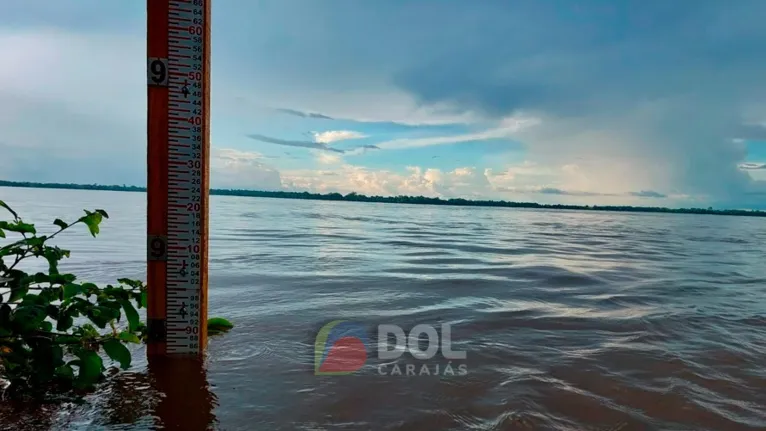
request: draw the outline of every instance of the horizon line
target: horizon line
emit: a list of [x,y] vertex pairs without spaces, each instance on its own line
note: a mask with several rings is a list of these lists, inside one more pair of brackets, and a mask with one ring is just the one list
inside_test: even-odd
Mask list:
[[[521,208],[580,210],[618,212],[653,212],[658,213],[727,215],[766,217],[766,211],[751,209],[678,208],[623,205],[587,205],[565,204],[543,204],[535,202],[524,202],[487,199],[483,200],[460,198],[450,198],[404,195],[388,196],[370,196],[354,192],[343,194],[338,192],[322,193],[315,193],[307,191],[295,191],[277,190],[275,191],[227,188],[209,188],[210,195],[225,196],[254,197],[362,202],[393,203],[431,205]],[[147,186],[91,184],[16,181],[0,180],[0,187],[84,190],[132,192],[147,192]]]

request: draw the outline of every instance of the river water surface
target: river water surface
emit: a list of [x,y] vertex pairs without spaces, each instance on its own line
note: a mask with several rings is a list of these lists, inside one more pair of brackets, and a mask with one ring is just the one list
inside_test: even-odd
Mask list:
[[[0,429],[148,429],[163,426],[194,430],[200,422],[221,430],[527,430],[766,430],[766,219],[724,216],[641,214],[331,202],[213,196],[211,207],[209,315],[227,317],[237,325],[229,334],[210,338],[206,367],[161,366],[150,370],[140,347],[132,368],[113,377],[82,405],[22,406],[6,403],[0,407]],[[73,251],[64,268],[87,280],[106,283],[121,277],[145,278],[145,194],[139,193],[0,188],[0,197],[45,232],[54,218],[74,219],[86,209],[104,208],[111,215],[95,240],[84,229],[62,237],[57,244]],[[452,324],[452,349],[466,351],[466,360],[418,360],[404,354],[398,361],[382,361],[371,350],[365,367],[350,375],[314,376],[314,341],[320,327],[335,319],[352,320],[373,331],[377,324],[395,324],[408,329],[417,324]],[[417,374],[407,375],[406,364],[417,364]],[[168,381],[182,375],[183,385]]]

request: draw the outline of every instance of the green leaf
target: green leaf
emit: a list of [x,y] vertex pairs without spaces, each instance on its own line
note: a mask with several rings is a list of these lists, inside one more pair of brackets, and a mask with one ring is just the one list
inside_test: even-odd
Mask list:
[[67,314],[62,316],[58,319],[56,329],[59,331],[66,331],[71,328],[74,322],[73,321],[73,317]]
[[0,230],[0,238],[6,238],[6,236],[3,230],[1,228]]
[[0,228],[10,231],[25,234],[25,233],[36,234],[36,230],[33,224],[25,223],[21,221],[11,222],[0,221]]
[[29,285],[25,284],[17,288],[12,288],[11,293],[11,295],[8,301],[8,302],[12,303],[17,301],[22,298],[28,293]]
[[57,367],[65,362],[63,360],[64,354],[63,348],[59,345],[52,345],[50,349],[50,360],[53,365]]
[[[114,307],[110,306],[110,304],[104,304],[106,305],[101,305],[95,308],[100,312],[100,316],[104,318],[108,321],[115,320],[119,320],[120,316],[120,311],[119,307],[115,309]],[[119,304],[114,304],[117,305]]]
[[4,201],[0,200],[0,207],[2,207],[9,211],[14,217],[16,219],[18,219],[18,214],[5,203]]
[[45,300],[44,298],[40,298],[40,295],[32,294],[31,293],[24,296],[21,303],[22,306],[40,305],[44,305],[45,304]]
[[53,328],[53,326],[51,322],[49,321],[42,321],[40,325],[40,329],[45,332],[51,332]]
[[6,273],[11,279],[5,287],[10,287],[11,291],[10,297],[6,302],[13,303],[27,295],[32,278],[28,276],[24,272],[16,270],[11,270]]
[[32,276],[32,282],[37,284],[41,283],[45,283],[50,281],[50,276],[46,274],[41,272],[38,272]]
[[68,283],[72,283],[77,278],[72,274],[51,274],[48,281],[53,284],[57,284],[64,285]]
[[90,212],[85,209],[86,215],[78,220],[81,221],[87,225],[90,232],[94,238],[100,232],[99,225],[102,220],[102,214],[98,212]]
[[223,332],[231,329],[235,326],[226,319],[218,317],[210,318],[207,323],[207,327],[208,331],[216,332]]
[[60,249],[57,247],[52,248],[46,247],[43,253],[43,255],[49,264],[49,272],[52,276],[58,274],[58,262],[63,258],[65,251]]
[[88,387],[98,381],[102,374],[103,362],[100,356],[95,352],[90,350],[81,349],[75,354],[79,359],[79,368],[76,383],[81,387]]
[[119,362],[122,369],[126,369],[130,367],[131,361],[131,356],[129,350],[117,339],[112,338],[104,342],[103,346],[104,350],[111,359],[117,362]]
[[140,343],[140,340],[137,335],[134,334],[127,331],[124,331],[119,333],[118,338],[123,341],[127,342],[136,343],[136,344]]
[[119,301],[113,300],[106,300],[100,303],[103,307],[107,307],[116,311],[116,318],[118,318],[120,309],[121,309],[121,305]]
[[86,316],[97,326],[102,329],[105,328],[111,319],[107,316],[102,315],[101,309],[96,308],[92,308],[85,311]]
[[63,286],[64,298],[66,300],[78,295],[78,294],[82,293],[83,290],[81,285],[70,283],[68,283]]
[[29,305],[20,305],[14,310],[12,315],[13,327],[18,331],[22,333],[27,333],[35,330],[39,327],[46,317],[47,315],[45,308],[35,304]]
[[102,290],[105,296],[105,299],[124,299],[126,300],[130,298],[130,291],[126,290],[122,286],[118,287],[113,286],[109,285]]
[[93,294],[97,294],[98,290],[99,290],[97,286],[93,283],[88,282],[81,284],[82,292],[87,296],[89,296]]
[[147,299],[148,301],[147,295],[147,291],[143,291],[141,294],[141,302],[140,300],[141,307],[146,308],[147,306]]
[[46,288],[38,294],[39,300],[41,305],[45,305],[60,300],[61,294],[61,288]]
[[84,336],[89,337],[97,337],[100,335],[94,326],[86,323],[81,326],[82,331],[83,329]]
[[12,311],[10,306],[7,304],[4,304],[0,305],[0,327],[2,327],[6,326],[10,323],[10,319]]
[[78,337],[73,335],[62,335],[56,337],[56,342],[60,344],[68,344],[72,345],[77,344],[81,344],[82,340]]
[[46,312],[47,316],[55,320],[58,320],[60,313],[60,307],[56,305],[50,304],[46,306]]
[[57,219],[54,220],[53,224],[61,228],[62,230],[67,228],[69,226],[67,223],[62,220],[57,218]]
[[60,378],[70,381],[74,379],[74,370],[70,364],[65,364],[56,368],[55,375]]
[[139,280],[135,280],[126,278],[119,278],[121,279],[117,279],[118,283],[127,285],[134,288],[139,289],[143,287],[143,283]]
[[125,314],[129,324],[129,329],[132,333],[136,330],[139,324],[139,316],[137,311],[129,301],[125,300],[120,300],[121,306],[122,304],[124,311],[125,309]]
[[[21,241],[22,244],[26,244],[33,247],[38,247],[44,244],[44,243],[47,239],[47,236],[42,235],[44,236],[37,236],[26,238]],[[39,254],[35,254],[36,257]]]

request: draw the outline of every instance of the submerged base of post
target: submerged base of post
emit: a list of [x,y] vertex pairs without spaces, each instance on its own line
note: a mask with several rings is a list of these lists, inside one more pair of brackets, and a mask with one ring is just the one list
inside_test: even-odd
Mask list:
[[207,429],[216,419],[213,412],[216,406],[216,397],[211,391],[208,383],[203,359],[194,357],[185,357],[177,358],[157,356],[149,358],[149,373],[154,383],[154,387],[164,395],[155,406],[154,411],[158,429],[177,429],[184,430]]

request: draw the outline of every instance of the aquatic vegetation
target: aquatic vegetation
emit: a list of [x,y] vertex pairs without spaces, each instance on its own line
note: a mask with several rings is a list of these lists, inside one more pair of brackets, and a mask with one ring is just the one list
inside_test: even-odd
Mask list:
[[[52,222],[59,229],[49,235],[39,235],[34,224],[26,222],[4,202],[0,201],[0,211],[10,215],[6,221],[0,215],[0,241],[9,242],[0,249],[0,379],[5,381],[5,396],[14,397],[37,396],[51,392],[89,389],[104,377],[107,369],[104,359],[110,360],[124,370],[130,367],[132,357],[127,345],[145,340],[146,326],[141,320],[137,309],[146,307],[147,295],[146,286],[142,281],[121,278],[113,285],[99,286],[93,283],[79,281],[75,275],[59,272],[59,261],[70,256],[70,251],[49,244],[57,235],[78,225],[85,226],[94,238],[99,233],[102,220],[109,217],[104,210],[85,211],[85,215],[70,223],[57,219]],[[46,272],[28,273],[20,269],[27,259],[45,259],[48,268]],[[9,240],[12,236],[20,238],[15,241]]]
[[208,319],[207,324],[207,328],[208,334],[212,335],[216,335],[227,331],[233,328],[234,325],[229,321],[223,318],[219,317],[216,317]]

